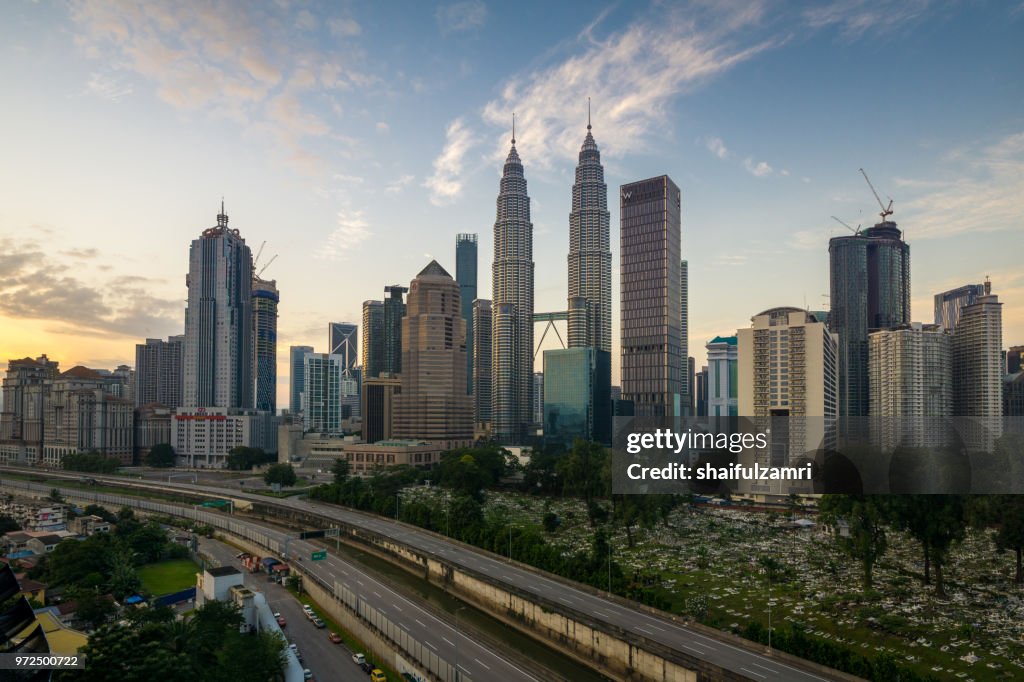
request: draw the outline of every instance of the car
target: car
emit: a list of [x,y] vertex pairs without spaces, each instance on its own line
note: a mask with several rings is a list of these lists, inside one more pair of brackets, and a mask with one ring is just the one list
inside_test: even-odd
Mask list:
[[281,627],[286,627],[287,622],[286,621],[285,617],[279,614],[276,617],[277,624]]
[[310,615],[314,613],[312,607],[308,604],[303,604],[302,608],[304,612],[308,615]]
[[366,673],[369,674],[376,668],[373,664],[367,661],[360,664],[360,668]]
[[301,663],[302,660],[302,656],[296,644],[293,643],[289,645],[289,648],[296,657]]
[[303,679],[306,680],[312,680],[313,678],[313,674],[308,668],[303,670]]
[[327,627],[324,621],[317,617],[316,617],[311,620],[316,628],[321,629]]
[[362,653],[355,653],[352,655],[352,659],[355,664],[361,667],[366,661],[365,655]]
[[328,639],[333,643],[338,644],[342,642],[342,637],[338,633],[334,632],[330,632],[328,635]]
[[374,668],[370,674],[370,682],[387,682],[387,678],[383,671],[378,668]]

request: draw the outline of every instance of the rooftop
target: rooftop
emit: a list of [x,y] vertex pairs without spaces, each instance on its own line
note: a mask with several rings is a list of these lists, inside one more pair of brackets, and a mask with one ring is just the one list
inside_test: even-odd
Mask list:
[[220,577],[238,574],[241,572],[236,568],[231,566],[220,566],[206,569],[206,572],[215,577]]

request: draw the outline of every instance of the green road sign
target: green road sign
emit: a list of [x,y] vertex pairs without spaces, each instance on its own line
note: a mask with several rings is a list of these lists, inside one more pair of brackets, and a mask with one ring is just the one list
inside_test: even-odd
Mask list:
[[319,551],[315,551],[311,553],[311,560],[316,561],[323,560],[327,558],[327,550],[321,550]]
[[229,506],[230,502],[226,500],[212,500],[203,502],[201,506],[206,507],[215,507],[217,508]]

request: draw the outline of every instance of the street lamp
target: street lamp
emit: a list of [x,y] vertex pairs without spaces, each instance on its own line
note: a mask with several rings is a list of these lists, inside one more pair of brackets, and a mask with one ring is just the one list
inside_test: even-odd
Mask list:
[[463,606],[456,609],[455,614],[456,633],[455,646],[455,682],[458,682],[459,676],[459,660],[458,643],[460,638],[459,621],[459,613],[467,607]]

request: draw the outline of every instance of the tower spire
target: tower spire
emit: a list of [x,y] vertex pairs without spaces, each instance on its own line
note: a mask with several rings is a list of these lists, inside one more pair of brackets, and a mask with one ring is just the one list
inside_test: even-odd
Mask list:
[[218,225],[220,227],[226,227],[228,222],[228,218],[225,212],[224,203],[224,199],[222,195],[221,208],[220,212],[217,217]]
[[591,124],[591,99],[588,95],[588,117],[587,130],[590,131],[592,127]]
[[513,112],[512,115],[512,137],[511,141],[512,145],[515,145],[516,140],[515,139],[515,112]]

